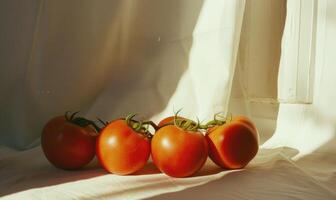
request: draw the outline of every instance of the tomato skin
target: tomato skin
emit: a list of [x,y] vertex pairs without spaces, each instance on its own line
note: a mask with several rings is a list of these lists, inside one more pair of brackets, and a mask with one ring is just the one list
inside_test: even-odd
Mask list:
[[93,158],[95,154],[95,142],[97,134],[94,129],[88,126],[86,127],[81,127],[66,120],[65,116],[60,116],[52,119],[48,122],[43,129],[41,139],[41,145],[44,153],[49,162],[55,166],[59,168],[66,169],[77,169],[82,167],[90,162]]
[[251,120],[244,116],[235,116],[234,118],[233,116],[233,121],[238,121],[244,123],[257,132],[257,129],[253,122]]
[[204,164],[207,158],[208,154],[208,147],[207,142],[205,138],[202,133],[198,132],[185,131],[178,127],[174,125],[168,125],[163,127],[157,131],[152,139],[152,158],[154,163],[158,168],[162,172],[170,176],[175,177],[185,177],[190,176],[197,172]]
[[235,116],[234,118],[233,116],[233,121],[238,121],[243,123],[248,126],[254,130],[254,132],[253,132],[256,138],[257,138],[258,143],[258,145],[260,140],[259,135],[259,133],[256,126],[255,125],[250,119],[244,116]]
[[[232,121],[220,126],[217,126],[209,130],[206,136],[209,146],[209,156],[213,162],[214,162],[219,166],[225,169],[237,169],[245,167],[254,157],[257,154],[259,146],[258,145],[258,134],[252,122],[248,124],[243,121],[237,120],[232,120]],[[253,126],[252,128],[251,123]]]
[[131,174],[143,168],[147,162],[149,158],[151,149],[150,144],[150,139],[143,135],[134,131],[133,129],[128,126],[125,120],[116,120],[107,125],[101,132],[97,140],[96,149],[96,154],[99,161],[103,168],[109,172],[115,174],[122,175]]

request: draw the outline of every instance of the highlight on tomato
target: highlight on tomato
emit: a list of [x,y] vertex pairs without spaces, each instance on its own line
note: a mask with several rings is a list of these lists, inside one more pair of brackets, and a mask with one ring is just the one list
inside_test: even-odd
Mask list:
[[64,116],[59,116],[54,118],[47,122],[43,129],[41,137],[41,143],[42,149],[46,157],[50,163],[59,168],[66,169],[78,169],[84,166],[90,162],[93,158],[95,154],[95,141],[98,134],[99,129],[93,121],[86,119],[82,117],[76,117],[77,111],[70,116],[68,111]]
[[134,120],[133,117],[136,115],[130,115],[124,119],[120,119],[113,121],[105,126],[101,132],[97,140],[96,147],[96,154],[99,161],[102,167],[107,171],[114,174],[123,175],[131,174],[136,172],[144,167],[148,160],[151,152],[151,147],[150,143],[152,135],[148,130],[148,125],[152,122],[143,122]]
[[[161,172],[173,177],[185,177],[193,175],[203,167],[208,155],[208,147],[207,142],[203,134],[198,129],[199,124],[187,119],[179,117],[176,115],[174,119],[170,117],[163,120],[159,123],[159,129],[155,133],[152,139],[152,158],[154,163]],[[174,124],[170,124],[172,119],[174,120]]]
[[224,120],[215,118],[214,120],[208,123],[206,136],[209,146],[209,156],[214,163],[221,167],[225,169],[239,169],[244,167],[254,158],[258,151],[259,145],[259,137],[257,129],[253,122],[247,118],[243,116],[236,117]]

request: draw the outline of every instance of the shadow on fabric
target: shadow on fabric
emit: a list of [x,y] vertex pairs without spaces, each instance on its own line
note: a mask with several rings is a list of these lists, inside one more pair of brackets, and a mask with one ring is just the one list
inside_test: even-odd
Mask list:
[[142,118],[149,118],[163,110],[174,93],[181,78],[188,66],[189,58],[189,54],[192,44],[192,35],[201,9],[203,4],[203,0],[189,1],[182,1],[178,0],[168,1],[161,0],[159,1],[146,1],[142,2],[132,1],[133,8],[126,14],[128,17],[128,24],[122,25],[119,35],[120,39],[116,42],[117,48],[116,55],[110,55],[115,58],[108,71],[107,69],[105,86],[97,93],[97,97],[92,102],[92,106],[89,106],[88,115],[95,117],[97,115],[108,120],[110,120],[133,113],[140,113]]

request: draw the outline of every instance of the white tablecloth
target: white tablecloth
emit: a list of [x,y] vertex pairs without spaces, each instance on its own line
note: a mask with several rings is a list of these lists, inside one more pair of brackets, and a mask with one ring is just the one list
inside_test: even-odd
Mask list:
[[[171,178],[159,172],[152,163],[147,164],[146,168],[134,175],[120,176],[109,174],[99,167],[96,161],[92,162],[87,168],[77,171],[66,171],[55,168],[45,159],[40,147],[21,152],[15,152],[5,148],[0,148],[0,195],[5,199],[123,199],[141,199],[145,198],[158,199],[281,199],[336,199],[336,174],[332,171],[321,171],[319,177],[325,177],[321,179],[311,175],[307,169],[300,167],[300,161],[293,162],[290,158],[298,152],[294,149],[286,148],[279,148],[270,150],[261,149],[257,156],[247,168],[242,170],[222,171],[209,160],[200,172],[193,177],[185,178]],[[304,166],[312,167],[318,156],[305,159]],[[329,160],[324,158],[322,162],[335,163],[336,157],[329,156]],[[320,162],[318,166],[322,166]]]

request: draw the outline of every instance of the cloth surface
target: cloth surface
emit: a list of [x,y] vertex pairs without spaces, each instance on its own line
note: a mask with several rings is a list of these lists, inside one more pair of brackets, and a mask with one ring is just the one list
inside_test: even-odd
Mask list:
[[[3,155],[1,153],[0,172],[1,179],[0,186],[0,195],[4,195],[2,199],[143,199],[147,198],[154,199],[183,199],[187,198],[196,199],[268,199],[272,196],[272,199],[335,199],[336,195],[330,188],[326,187],[291,161],[291,157],[295,156],[298,152],[289,148],[279,148],[270,150],[261,149],[258,155],[248,167],[242,170],[233,170],[223,171],[209,160],[199,173],[189,178],[171,178],[161,173],[151,164],[135,175],[119,176],[106,173],[94,162],[85,169],[78,171],[66,171],[54,168],[42,155],[41,149],[37,147],[28,151]],[[29,162],[24,158],[30,157]]]

